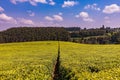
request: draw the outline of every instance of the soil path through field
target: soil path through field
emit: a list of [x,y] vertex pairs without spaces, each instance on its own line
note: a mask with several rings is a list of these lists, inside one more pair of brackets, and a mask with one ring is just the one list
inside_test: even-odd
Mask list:
[[59,80],[60,74],[60,44],[58,40],[58,54],[56,62],[54,69],[54,73],[53,80]]

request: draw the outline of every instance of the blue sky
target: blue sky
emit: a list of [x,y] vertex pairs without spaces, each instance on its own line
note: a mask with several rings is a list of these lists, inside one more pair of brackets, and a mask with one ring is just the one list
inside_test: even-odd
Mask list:
[[120,27],[120,22],[119,24],[120,18],[120,0],[0,0],[0,30],[4,30],[13,27],[20,27],[27,26],[32,27],[30,26],[39,27],[44,26],[42,27],[51,26],[60,26],[69,27],[78,26],[82,28],[86,27],[87,28],[93,28],[100,27],[104,24],[105,26],[112,27]]

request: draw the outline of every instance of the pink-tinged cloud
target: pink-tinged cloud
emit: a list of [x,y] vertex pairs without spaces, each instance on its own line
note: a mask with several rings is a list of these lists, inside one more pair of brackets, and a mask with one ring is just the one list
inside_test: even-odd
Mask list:
[[17,0],[10,0],[11,3],[16,4],[17,4],[16,1]]
[[6,15],[7,14],[2,13],[1,15],[0,13],[0,22],[8,23],[12,23],[16,24],[17,22],[14,18]]
[[0,5],[0,12],[3,12],[4,10]]
[[22,18],[18,18],[18,23],[28,25],[34,25],[34,22],[31,20]]

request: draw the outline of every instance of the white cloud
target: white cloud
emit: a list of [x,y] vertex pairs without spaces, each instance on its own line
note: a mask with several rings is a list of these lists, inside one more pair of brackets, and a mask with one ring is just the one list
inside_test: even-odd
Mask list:
[[45,0],[32,0],[37,3],[37,2],[42,3],[47,3],[47,1]]
[[82,12],[78,15],[81,17],[85,18],[89,17],[88,13],[86,12]]
[[15,19],[12,17],[5,15],[7,14],[2,13],[1,15],[0,13],[0,22],[4,22],[11,23],[15,23],[16,24],[17,23]]
[[78,2],[72,1],[67,0],[69,1],[64,1],[64,5],[63,3],[62,7],[71,7],[77,4],[78,4]]
[[26,11],[28,12],[29,16],[35,16],[35,13],[30,10]]
[[29,25],[33,25],[35,23],[31,20],[22,18],[18,18],[18,22],[21,24]]
[[0,23],[3,24],[10,24],[14,25],[18,24],[23,25],[34,25],[34,22],[31,20],[22,18],[14,19],[14,18],[3,13],[1,13],[0,16]]
[[98,6],[97,8],[97,4],[95,3],[91,5],[90,4],[85,6],[84,9],[90,9],[100,11],[101,10]]
[[81,17],[83,20],[83,21],[92,22],[94,21],[89,15],[87,12],[80,12],[79,14],[74,17],[79,18]]
[[53,18],[49,16],[46,16],[45,19],[49,21],[53,21]]
[[46,20],[51,21],[63,21],[63,17],[62,16],[58,14],[59,15],[53,15],[52,17],[48,16],[45,17]]
[[35,6],[37,6],[37,3],[47,4],[51,5],[55,5],[55,2],[52,0],[46,1],[48,0],[10,0],[11,2],[11,3],[15,4],[19,3],[28,2],[32,5]]
[[53,19],[56,21],[63,21],[63,18],[59,15],[53,15]]
[[55,5],[56,4],[53,0],[49,0],[49,4],[51,5]]
[[4,10],[0,5],[0,12],[3,12]]
[[119,6],[116,4],[110,4],[112,5],[105,6],[104,11],[103,9],[103,13],[110,14],[120,12],[120,6]]
[[37,6],[37,3],[47,4],[47,1],[45,0],[27,0],[29,1],[31,5],[36,6]]

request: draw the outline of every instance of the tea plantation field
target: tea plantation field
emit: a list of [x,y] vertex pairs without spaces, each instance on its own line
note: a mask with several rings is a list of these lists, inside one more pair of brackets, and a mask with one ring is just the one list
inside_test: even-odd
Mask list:
[[120,80],[120,45],[93,45],[85,44],[69,43],[65,43],[61,45],[61,62],[63,63],[61,63],[64,67],[72,69],[75,73],[78,78],[78,80]]
[[57,49],[57,43],[55,42],[27,42],[23,43],[14,43],[0,44],[0,80],[51,80],[52,76],[55,59],[57,54],[56,55]]
[[[52,80],[54,70],[54,66],[56,61],[58,47],[57,42],[53,41],[41,41],[39,42],[28,42],[14,43],[10,43],[0,44],[0,80]],[[98,45],[82,44],[67,42],[60,42],[60,56],[61,66],[72,71],[77,79],[78,80],[120,80],[120,45]],[[69,75],[71,75],[71,73],[66,73]],[[72,80],[76,79],[74,78],[70,79]]]

